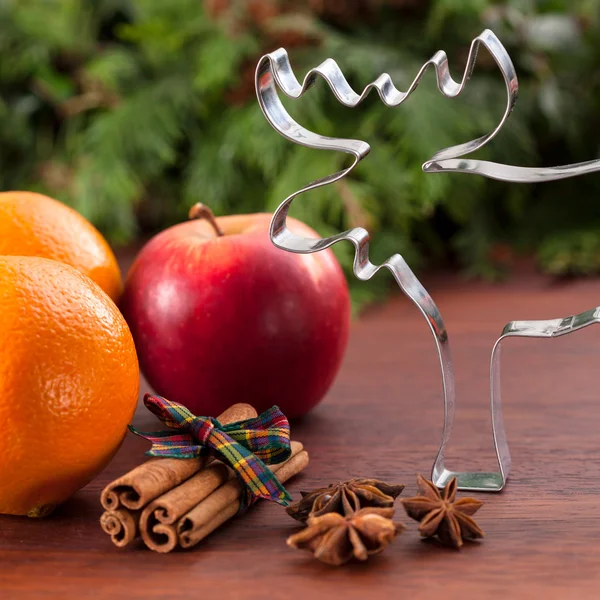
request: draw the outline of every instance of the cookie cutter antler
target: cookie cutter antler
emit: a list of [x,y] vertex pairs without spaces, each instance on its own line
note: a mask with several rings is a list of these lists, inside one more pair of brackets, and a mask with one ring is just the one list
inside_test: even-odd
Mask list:
[[310,148],[341,151],[352,156],[351,164],[346,168],[316,180],[287,197],[273,214],[270,230],[271,241],[279,248],[296,253],[311,253],[323,250],[340,241],[349,241],[355,248],[354,273],[359,280],[368,280],[383,268],[388,269],[404,293],[412,300],[426,320],[434,338],[440,361],[444,401],[444,424],[441,443],[432,470],[432,479],[437,486],[443,487],[451,477],[457,476],[459,489],[482,491],[500,491],[504,486],[509,473],[511,461],[502,417],[500,383],[500,347],[503,339],[514,336],[550,338],[566,334],[599,321],[600,308],[565,319],[538,321],[515,321],[508,324],[493,348],[490,368],[492,429],[499,470],[495,472],[457,472],[446,469],[444,460],[445,450],[451,435],[455,412],[455,379],[447,330],[435,302],[400,255],[394,255],[380,265],[374,265],[369,258],[369,234],[364,228],[354,228],[327,238],[311,239],[295,235],[287,228],[286,221],[291,203],[298,195],[335,182],[349,174],[370,151],[370,147],[365,141],[326,137],[305,129],[292,118],[281,103],[277,88],[291,98],[300,98],[321,77],[326,81],[336,98],[345,106],[352,107],[359,105],[372,89],[376,89],[383,103],[390,107],[398,106],[413,93],[430,64],[434,68],[440,93],[452,99],[461,93],[472,73],[480,45],[488,50],[503,76],[507,92],[506,108],[501,120],[493,131],[477,139],[441,150],[422,166],[425,172],[456,172],[476,174],[511,182],[539,182],[570,177],[600,170],[600,160],[559,167],[541,168],[522,167],[462,158],[489,143],[501,129],[509,116],[517,99],[518,83],[516,72],[508,53],[492,31],[486,30],[472,41],[462,81],[456,83],[450,75],[447,56],[444,51],[437,51],[422,67],[406,92],[397,89],[388,74],[382,74],[358,94],[351,88],[336,62],[330,58],[308,72],[301,84],[295,77],[285,50],[281,48],[262,57],[256,69],[256,87],[259,104],[267,120],[278,133],[293,142]]

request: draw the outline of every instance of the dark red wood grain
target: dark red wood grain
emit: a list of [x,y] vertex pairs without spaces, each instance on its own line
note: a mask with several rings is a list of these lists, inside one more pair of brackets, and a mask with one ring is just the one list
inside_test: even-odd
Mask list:
[[[129,435],[116,458],[100,476],[46,520],[0,516],[0,598],[132,598],[139,599],[226,598],[270,599],[367,598],[599,598],[600,580],[600,403],[598,379],[600,329],[593,328],[556,340],[508,340],[503,353],[503,389],[506,424],[513,457],[513,470],[507,489],[499,494],[478,494],[486,503],[476,517],[487,534],[482,544],[471,544],[458,553],[421,540],[400,507],[396,517],[409,527],[383,554],[366,563],[335,569],[317,563],[309,554],[288,549],[284,539],[298,527],[278,506],[263,503],[216,532],[192,551],[158,555],[137,544],[119,551],[99,528],[99,492],[107,482],[139,463],[146,443]],[[416,472],[428,474],[439,443],[442,420],[441,383],[432,339],[416,309],[403,297],[370,312],[353,325],[349,350],[339,378],[325,401],[312,415],[293,426],[294,437],[304,442],[312,457],[307,472],[288,486],[293,494],[351,476],[371,476],[408,485],[405,494],[414,494]],[[495,469],[489,420],[489,360],[491,347],[507,320],[564,316],[600,305],[600,280],[556,284],[524,272],[510,283],[497,286],[464,282],[455,277],[428,282],[447,323],[455,354],[458,394],[457,419],[447,464],[450,469]],[[143,429],[154,422],[139,409],[134,423]]]

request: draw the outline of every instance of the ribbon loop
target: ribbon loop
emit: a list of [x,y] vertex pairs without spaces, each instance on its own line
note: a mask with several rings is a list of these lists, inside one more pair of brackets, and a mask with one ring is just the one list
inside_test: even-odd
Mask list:
[[231,467],[242,484],[245,491],[241,511],[261,497],[286,506],[292,499],[266,464],[280,464],[291,456],[289,423],[284,414],[275,406],[255,418],[224,425],[213,417],[197,417],[183,406],[161,397],[145,394],[144,405],[166,425],[180,432],[174,433],[168,431],[148,433],[143,433],[130,426],[132,432],[152,442],[152,447],[146,454],[150,456],[180,458],[184,459],[198,457],[204,454],[210,454],[220,459]]

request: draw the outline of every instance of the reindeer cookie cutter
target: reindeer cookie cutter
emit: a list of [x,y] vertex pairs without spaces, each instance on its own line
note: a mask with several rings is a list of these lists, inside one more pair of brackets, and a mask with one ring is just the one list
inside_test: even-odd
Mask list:
[[455,380],[448,334],[440,313],[432,298],[400,255],[394,255],[380,265],[374,265],[369,258],[369,234],[364,228],[354,228],[327,238],[309,239],[295,235],[287,228],[286,221],[290,205],[298,195],[335,182],[349,174],[370,151],[370,145],[360,140],[326,137],[305,129],[290,116],[279,99],[278,89],[291,98],[300,98],[321,76],[340,103],[351,108],[359,105],[372,89],[376,89],[383,103],[390,107],[397,107],[413,93],[430,64],[434,68],[440,93],[449,98],[456,97],[462,92],[472,73],[480,45],[487,49],[501,72],[506,86],[507,100],[504,114],[494,130],[474,140],[440,150],[421,167],[427,173],[446,172],[470,173],[508,182],[529,183],[542,182],[582,175],[600,170],[600,160],[562,166],[543,168],[523,167],[465,158],[463,157],[483,147],[497,135],[510,115],[517,99],[518,81],[514,66],[506,50],[492,31],[486,30],[472,41],[462,81],[456,82],[451,78],[446,52],[438,51],[422,66],[406,93],[397,89],[388,74],[381,74],[358,95],[351,87],[334,59],[328,59],[307,73],[301,85],[294,75],[286,51],[282,48],[261,57],[256,70],[256,88],[259,104],[267,120],[278,133],[292,142],[315,149],[340,151],[352,156],[351,164],[346,168],[316,180],[288,196],[274,213],[270,228],[271,241],[278,247],[291,253],[316,253],[344,240],[355,247],[354,273],[359,280],[368,280],[383,268],[388,269],[401,289],[413,302],[426,320],[434,338],[440,362],[444,404],[444,423],[441,443],[432,468],[432,481],[441,488],[453,477],[457,477],[459,489],[477,491],[501,491],[505,485],[510,471],[511,461],[502,415],[500,380],[500,350],[502,341],[508,337],[552,338],[570,333],[600,321],[600,307],[575,316],[550,320],[528,321],[514,321],[505,326],[492,351],[490,369],[490,406],[494,446],[498,463],[498,472],[449,471],[445,466],[445,451],[451,435],[455,413]]

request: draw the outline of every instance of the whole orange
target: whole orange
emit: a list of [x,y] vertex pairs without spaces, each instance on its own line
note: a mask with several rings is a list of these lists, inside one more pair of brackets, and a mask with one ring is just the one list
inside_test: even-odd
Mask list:
[[42,515],[86,484],[110,461],[123,439],[136,407],[139,383],[139,369],[133,340],[125,320],[109,297],[91,280],[68,265],[44,258],[0,256],[0,513]]
[[35,256],[57,260],[73,266],[93,280],[116,302],[122,291],[122,281],[120,271],[115,257],[107,242],[91,223],[73,209],[49,197],[37,193],[18,191],[0,193],[0,255],[25,256]]

